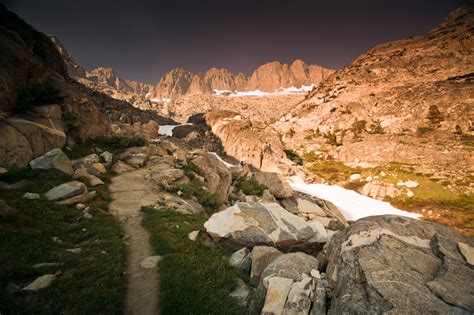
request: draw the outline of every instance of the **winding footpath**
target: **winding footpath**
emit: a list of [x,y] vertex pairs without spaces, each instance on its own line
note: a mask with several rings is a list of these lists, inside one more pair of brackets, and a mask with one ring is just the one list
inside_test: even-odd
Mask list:
[[148,231],[141,225],[142,217],[141,207],[150,206],[155,204],[158,199],[158,193],[154,191],[153,186],[146,180],[147,175],[163,167],[163,163],[155,166],[141,168],[113,177],[109,186],[110,195],[112,200],[109,206],[109,210],[121,223],[125,235],[127,252],[126,289],[125,314],[141,314],[145,315],[157,313],[159,297],[158,278],[158,273],[157,268],[144,268],[139,264],[146,258],[154,255],[150,243],[150,237]]

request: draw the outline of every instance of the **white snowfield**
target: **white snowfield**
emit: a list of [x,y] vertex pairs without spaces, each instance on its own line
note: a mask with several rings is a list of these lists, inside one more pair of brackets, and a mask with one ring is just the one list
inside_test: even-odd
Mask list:
[[172,137],[173,135],[173,129],[179,126],[194,125],[191,123],[184,123],[186,124],[174,125],[160,125],[159,128],[158,132],[160,135],[164,135]]
[[286,88],[281,87],[273,92],[265,92],[260,90],[246,91],[238,91],[222,90],[214,89],[214,93],[218,96],[222,96],[226,95],[230,97],[258,96],[264,96],[285,95],[298,94],[302,93],[306,93],[312,90],[315,86],[314,84],[306,86],[304,85],[299,88],[293,86]]
[[341,212],[347,220],[354,221],[366,217],[380,215],[396,215],[418,219],[421,215],[397,209],[387,202],[377,200],[360,194],[354,191],[346,189],[337,185],[314,184],[294,183],[290,183],[290,186],[296,191],[300,192],[319,198],[332,202]]
[[171,99],[167,98],[151,98],[150,101],[154,103],[163,104],[167,104],[171,102]]

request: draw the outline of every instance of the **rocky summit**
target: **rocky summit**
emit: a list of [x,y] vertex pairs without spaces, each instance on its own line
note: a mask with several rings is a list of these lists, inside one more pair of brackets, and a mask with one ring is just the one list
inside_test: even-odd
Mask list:
[[[149,83],[128,80],[109,66],[84,69],[56,36],[43,34],[0,3],[0,314],[251,314],[280,315],[361,314],[474,314],[474,130],[473,125],[474,93],[474,4],[468,0],[428,33],[379,45],[367,51],[341,69],[334,70],[297,59],[289,64],[278,61],[266,62],[248,75],[213,66],[199,74],[177,67]],[[169,19],[159,15],[182,6],[182,2],[155,10],[155,3],[140,11],[148,27],[136,32],[137,45],[126,45],[119,55],[150,56],[140,51],[138,37],[153,30],[156,21],[160,34],[171,29]],[[162,42],[148,37],[146,46],[151,50],[181,41],[198,52],[199,34],[181,9],[179,21],[191,36]],[[283,43],[287,38],[277,31],[292,25],[289,5],[283,15],[273,14],[277,2],[263,12],[279,22],[271,27]],[[128,19],[108,24],[128,26],[106,40],[109,44],[119,37],[123,46],[136,11],[127,9]],[[142,60],[151,71],[176,67],[167,65],[163,47],[156,60]],[[91,23],[108,21],[121,3],[115,3],[100,14],[90,13]],[[203,31],[211,19],[203,9],[209,2],[202,2],[196,9]],[[118,65],[116,52],[110,54],[110,65],[129,71],[130,59]],[[292,44],[272,42],[294,52],[301,35],[294,33]],[[246,62],[246,55],[228,54],[230,61]],[[65,10],[46,4],[42,15]],[[84,29],[84,19],[75,19],[77,33]],[[314,29],[315,41],[324,33],[328,28]],[[228,14],[242,15],[240,2]],[[214,59],[208,50],[201,66]],[[181,61],[191,69],[201,69],[186,60]],[[65,43],[74,43],[64,29]],[[157,17],[144,17],[151,10]],[[233,40],[235,34],[221,32]],[[344,52],[331,52],[335,58]],[[239,33],[243,27],[232,25]]]

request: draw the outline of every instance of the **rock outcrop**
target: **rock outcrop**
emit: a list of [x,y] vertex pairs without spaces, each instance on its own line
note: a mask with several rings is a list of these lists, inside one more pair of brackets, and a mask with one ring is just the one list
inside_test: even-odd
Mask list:
[[261,171],[282,173],[286,175],[295,174],[294,163],[287,159],[280,139],[276,131],[271,128],[260,127],[249,120],[244,120],[241,116],[234,112],[228,111],[214,111],[206,114],[205,117],[207,125],[211,126],[213,132],[221,141],[224,149],[227,154],[252,166]]
[[[4,6],[0,5],[0,54],[2,61],[0,76],[0,134],[0,165],[13,164],[19,166],[24,166],[31,160],[54,148],[63,147],[68,140],[81,139],[107,134],[110,130],[110,125],[104,114],[100,112],[94,102],[70,83],[63,58],[49,38],[45,35],[37,31],[17,16],[7,10]],[[74,125],[74,133],[69,132]]]
[[337,133],[339,147],[333,149],[333,156],[342,161],[352,161],[357,158],[363,161],[390,161],[402,163],[453,166],[472,170],[474,158],[472,147],[462,139],[472,135],[472,110],[474,105],[472,83],[474,72],[474,41],[471,27],[474,22],[474,4],[466,4],[453,12],[436,28],[424,35],[379,45],[359,57],[348,66],[334,73],[308,95],[305,100],[281,118],[273,127],[289,135],[284,140],[291,147],[316,145],[326,140],[322,136],[328,132]]
[[470,238],[438,224],[401,217],[391,216],[377,216],[359,220],[347,230],[334,236],[327,248],[326,260],[327,266],[326,273],[333,289],[329,314],[354,313],[433,313],[466,314],[474,312],[474,303],[472,296],[474,289],[474,283],[465,279],[474,279],[474,270],[461,249],[462,245],[474,250],[474,239]]

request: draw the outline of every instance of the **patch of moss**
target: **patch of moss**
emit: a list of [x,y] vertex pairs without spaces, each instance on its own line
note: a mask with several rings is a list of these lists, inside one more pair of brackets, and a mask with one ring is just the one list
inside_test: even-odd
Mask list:
[[[145,207],[143,224],[151,234],[151,241],[155,254],[164,256],[159,263],[160,301],[160,314],[239,314],[243,311],[238,308],[235,302],[228,294],[234,289],[239,275],[238,271],[227,264],[230,253],[218,248],[210,248],[203,245],[203,224],[207,219],[207,215],[182,215],[171,210],[161,211]],[[188,239],[187,235],[194,230],[200,230],[198,240],[194,242]]]
[[[119,225],[113,217],[104,211],[108,201],[108,192],[105,186],[98,192],[98,197],[88,204],[93,218],[89,220],[82,218],[82,213],[73,206],[61,206],[43,199],[35,200],[28,200],[21,198],[25,192],[44,193],[51,188],[64,181],[57,178],[41,177],[24,172],[24,177],[20,176],[21,172],[16,172],[15,180],[27,179],[27,185],[20,190],[0,191],[0,198],[19,211],[16,214],[2,217],[0,221],[0,288],[4,288],[9,282],[24,286],[42,274],[31,267],[35,264],[49,262],[62,263],[60,267],[47,270],[51,272],[61,271],[62,273],[49,288],[39,291],[33,295],[12,294],[0,289],[0,314],[107,314],[123,312],[123,293],[122,289],[125,252]],[[67,253],[66,249],[80,247],[82,252],[78,254]],[[59,238],[60,242],[53,241],[53,237]]]
[[66,149],[65,153],[69,158],[74,159],[86,156],[95,152],[94,148],[99,148],[105,151],[108,151],[115,154],[120,152],[127,148],[136,147],[146,146],[148,143],[147,139],[143,136],[123,137],[125,136],[113,136],[111,137],[100,137],[86,140],[85,142],[74,147],[72,150],[68,151]]

